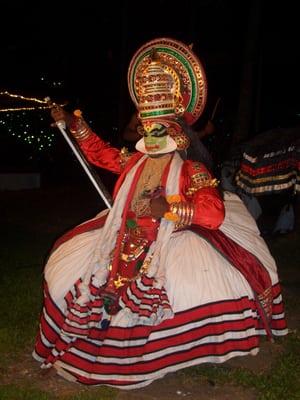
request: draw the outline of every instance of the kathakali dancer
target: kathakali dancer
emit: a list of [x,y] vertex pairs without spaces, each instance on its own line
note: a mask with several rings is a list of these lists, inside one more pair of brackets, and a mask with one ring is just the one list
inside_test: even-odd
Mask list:
[[206,105],[207,85],[202,64],[189,46],[171,38],[158,38],[143,45],[133,56],[128,73],[129,90],[144,130],[144,136],[136,144],[137,152],[131,154],[113,147],[95,134],[80,116],[70,115],[60,108],[53,108],[52,115],[55,120],[65,119],[68,126],[90,163],[120,175],[115,187],[113,207],[69,231],[55,243],[44,270],[44,304],[33,356],[41,363],[42,368],[52,368],[67,379],[90,385],[108,385],[126,389],[142,387],[170,372],[203,363],[221,363],[233,357],[258,353],[261,335],[285,335],[287,330],[276,264],[258,230],[255,222],[238,196],[225,192],[223,196],[219,193],[216,180],[202,163],[181,159],[179,151],[187,149],[189,142],[178,121],[183,118],[187,124],[194,124]]

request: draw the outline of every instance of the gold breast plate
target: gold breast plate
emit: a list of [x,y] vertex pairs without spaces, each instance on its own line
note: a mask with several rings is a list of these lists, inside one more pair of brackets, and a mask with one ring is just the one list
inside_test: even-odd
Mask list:
[[121,260],[127,263],[134,261],[139,258],[144,251],[148,244],[148,240],[145,236],[144,231],[138,226],[133,229],[127,229],[124,235],[122,242],[122,246],[120,256]]

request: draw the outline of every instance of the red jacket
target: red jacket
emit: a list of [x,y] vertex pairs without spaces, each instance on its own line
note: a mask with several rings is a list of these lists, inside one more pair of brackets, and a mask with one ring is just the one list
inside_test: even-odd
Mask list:
[[[209,229],[217,229],[222,223],[224,219],[225,213],[224,205],[218,190],[214,187],[215,181],[208,170],[202,163],[186,160],[183,164],[179,187],[181,196],[188,201],[192,201],[194,205],[194,214],[192,223],[202,226]],[[138,152],[134,153],[124,161],[123,153],[119,149],[112,147],[109,143],[104,141],[93,132],[90,136],[80,143],[81,148],[89,162],[99,167],[110,171],[120,175],[114,190],[114,198],[118,191],[127,173],[144,154]],[[168,169],[166,169],[165,174],[162,181],[166,182]]]

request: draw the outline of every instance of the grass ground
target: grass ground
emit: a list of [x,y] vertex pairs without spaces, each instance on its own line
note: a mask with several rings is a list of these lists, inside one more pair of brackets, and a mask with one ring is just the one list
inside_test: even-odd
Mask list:
[[0,312],[0,400],[7,400],[111,400],[140,400],[185,398],[189,400],[198,399],[276,400],[281,399],[293,400],[300,399],[300,270],[299,227],[293,233],[268,239],[268,243],[277,262],[281,279],[290,333],[287,337],[278,340],[273,344],[263,341],[260,353],[255,357],[236,358],[222,365],[205,365],[186,369],[175,374],[171,374],[143,389],[128,392],[104,387],[92,388],[66,382],[58,377],[42,377],[38,365],[31,358],[31,352],[38,326],[38,319],[42,301],[41,285],[42,281],[43,265],[48,252],[54,240],[71,227],[95,215],[103,206],[98,199],[98,195],[89,187],[55,187],[44,189],[1,193],[0,200],[2,222],[0,228],[1,237]]

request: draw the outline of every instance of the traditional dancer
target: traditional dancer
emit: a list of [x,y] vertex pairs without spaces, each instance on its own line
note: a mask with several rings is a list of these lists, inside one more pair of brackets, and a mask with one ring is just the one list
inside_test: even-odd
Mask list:
[[137,107],[145,135],[136,144],[137,153],[131,154],[112,147],[93,132],[80,116],[71,116],[59,108],[53,108],[52,115],[55,120],[64,119],[90,162],[121,175],[115,187],[113,209],[103,211],[93,219],[76,227],[57,241],[45,267],[45,284],[44,305],[33,357],[42,363],[42,368],[53,368],[61,375],[68,379],[91,385],[103,384],[128,389],[142,387],[170,372],[202,363],[221,363],[233,357],[258,353],[261,335],[283,335],[287,333],[280,287],[275,263],[251,216],[238,196],[228,193],[220,196],[216,181],[204,164],[182,159],[177,151],[186,149],[189,142],[178,121],[183,118],[188,125],[194,123],[204,109],[206,100],[206,80],[202,65],[191,49],[181,42],[165,37],[148,42],[137,51],[129,66],[128,79],[130,94]]

